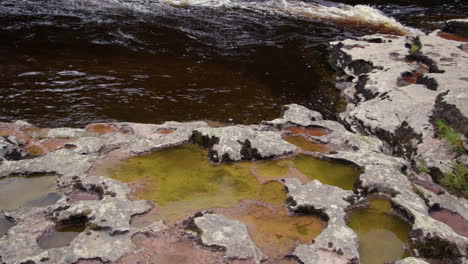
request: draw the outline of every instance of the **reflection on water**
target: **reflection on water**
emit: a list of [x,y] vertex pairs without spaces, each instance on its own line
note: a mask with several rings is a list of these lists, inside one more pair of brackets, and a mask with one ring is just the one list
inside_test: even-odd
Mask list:
[[411,229],[410,225],[405,222],[400,218],[390,214],[391,206],[389,200],[378,199],[370,201],[370,207],[363,209],[359,209],[351,213],[349,225],[358,235],[360,243],[359,251],[361,262],[365,264],[383,263],[389,261],[395,261],[403,258],[409,256],[408,249],[408,235]]
[[53,204],[62,197],[58,194],[57,180],[57,176],[45,175],[38,175],[29,177],[25,176],[13,177],[8,177],[0,180],[0,210],[12,210],[21,207],[39,207]]

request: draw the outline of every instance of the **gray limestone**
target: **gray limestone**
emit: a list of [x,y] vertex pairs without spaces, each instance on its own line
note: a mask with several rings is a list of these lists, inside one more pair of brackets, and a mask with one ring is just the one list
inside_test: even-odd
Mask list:
[[208,246],[220,246],[226,249],[226,257],[238,259],[255,259],[258,264],[263,258],[263,253],[255,246],[248,233],[246,226],[239,221],[227,219],[224,215],[212,214],[205,214],[202,216],[194,218],[194,223],[201,231],[201,237],[202,243]]
[[316,180],[312,181],[307,184],[303,184],[297,178],[285,179],[285,184],[288,194],[289,205],[292,210],[298,212],[306,212],[321,215],[326,215],[328,222],[326,229],[315,239],[312,245],[300,245],[293,254],[297,256],[303,263],[322,263],[306,259],[311,258],[308,252],[313,255],[319,255],[320,250],[331,251],[348,260],[355,260],[359,259],[358,246],[358,238],[355,232],[348,227],[345,222],[345,218],[346,214],[345,209],[351,205],[348,201],[354,199],[352,191],[348,191],[332,186],[323,184]]
[[394,262],[394,264],[427,264],[429,263],[423,260],[412,257],[407,257],[409,258],[405,258],[405,259]]
[[[248,126],[238,125],[234,126],[215,128],[208,128],[210,127],[201,128],[194,130],[205,136],[219,139],[219,142],[214,144],[212,148],[216,153],[213,159],[220,162],[226,154],[230,160],[235,161],[256,158],[272,158],[278,156],[290,154],[297,150],[296,146],[281,139],[281,134],[274,131],[263,131],[256,125]],[[258,152],[250,156],[245,156],[242,152],[246,147],[250,150]],[[249,147],[247,142],[251,142]]]
[[[409,55],[409,49],[404,46],[411,41],[407,38],[383,35],[366,36],[358,40],[348,40],[331,43],[332,48],[339,53],[336,61],[337,67],[343,70],[348,75],[355,77],[352,85],[348,85],[346,89],[356,90],[346,111],[341,114],[341,119],[353,130],[377,136],[388,143],[393,148],[392,153],[410,158],[417,158],[424,161],[427,166],[439,168],[443,172],[449,171],[450,165],[447,158],[438,154],[441,143],[435,144],[433,139],[435,131],[431,122],[432,117],[445,119],[451,125],[464,134],[467,130],[467,120],[468,106],[467,102],[468,76],[464,69],[468,67],[468,54],[459,48],[460,42],[444,39],[438,36],[439,30],[425,36],[419,36],[422,43],[421,54],[434,61],[440,71],[438,72],[417,62],[408,63],[405,56]],[[403,72],[422,71],[425,77],[431,78],[437,82],[437,90],[431,90],[424,84],[410,83],[403,85],[398,85]],[[364,61],[372,65],[370,70],[357,72],[353,66],[359,61]],[[372,38],[381,38],[384,43],[371,43],[366,40]],[[364,83],[359,83],[359,79],[365,75],[368,80]]]
[[[90,177],[83,180],[83,185],[95,185],[106,190],[101,200],[91,201],[78,201],[72,204],[67,204],[65,197],[53,205],[45,208],[22,209],[18,211],[5,213],[16,221],[16,225],[10,229],[6,235],[0,238],[0,252],[4,263],[25,263],[30,260],[39,263],[73,263],[81,259],[99,258],[105,261],[116,261],[126,253],[136,249],[130,238],[139,230],[129,225],[131,215],[143,213],[151,209],[145,201],[130,201],[127,197],[130,191],[127,185],[107,178],[99,177]],[[55,223],[81,215],[88,219],[89,224],[86,230],[78,235],[69,245],[61,248],[44,249],[40,248],[37,242],[41,236],[54,227]]]

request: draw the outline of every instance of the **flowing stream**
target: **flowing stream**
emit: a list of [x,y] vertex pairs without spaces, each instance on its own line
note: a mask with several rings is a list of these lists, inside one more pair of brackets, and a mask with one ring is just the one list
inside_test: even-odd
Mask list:
[[[161,122],[168,120],[210,120],[228,123],[253,123],[277,117],[283,104],[298,103],[321,112],[328,118],[333,118],[342,105],[338,92],[334,87],[333,72],[326,58],[326,43],[333,40],[377,32],[390,32],[404,34],[418,34],[421,30],[430,29],[444,19],[462,17],[468,7],[460,1],[428,5],[410,5],[391,0],[389,4],[368,6],[371,2],[355,1],[354,6],[333,2],[321,1],[173,0],[2,0],[0,6],[0,121],[26,120],[40,126],[69,126],[80,127],[92,122],[108,121]],[[426,27],[417,29],[406,25]]]

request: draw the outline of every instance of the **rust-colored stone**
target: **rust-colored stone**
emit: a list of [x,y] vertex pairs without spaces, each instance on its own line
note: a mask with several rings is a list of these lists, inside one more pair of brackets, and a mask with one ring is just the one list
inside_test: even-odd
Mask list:
[[92,133],[100,134],[104,134],[116,131],[118,130],[116,126],[112,124],[108,123],[92,123],[94,124],[90,124],[85,127],[85,130]]
[[38,156],[46,154],[48,151],[42,144],[38,143],[34,143],[25,147],[25,150],[30,154],[36,156]]
[[171,128],[165,128],[157,130],[158,133],[163,134],[169,134],[174,132],[175,130]]
[[415,179],[413,182],[418,185],[436,194],[443,194],[445,191],[438,185],[430,181],[423,180],[419,179]]
[[7,123],[1,123],[0,126],[0,136],[8,136],[13,135],[16,131],[17,129],[15,124]]
[[50,151],[55,150],[62,147],[63,146],[67,143],[74,141],[74,139],[53,139],[51,140],[47,140],[43,142],[42,141],[43,146],[49,150]]
[[325,153],[327,153],[331,151],[331,150],[326,144],[322,144],[315,141],[309,139],[303,136],[295,135],[297,136],[285,135],[284,134],[283,139],[286,141],[297,146],[302,149],[306,151]]
[[453,34],[445,32],[440,31],[437,35],[442,38],[449,40],[459,41],[460,42],[468,42],[468,38],[467,38]]
[[468,237],[468,221],[462,216],[454,212],[445,209],[441,209],[443,210],[433,211],[428,214],[433,218],[448,225],[449,226],[458,234],[463,236]]
[[328,131],[325,129],[316,127],[310,128],[295,126],[290,126],[283,129],[291,132],[295,135],[299,135],[302,134],[312,136],[323,136],[328,134]]

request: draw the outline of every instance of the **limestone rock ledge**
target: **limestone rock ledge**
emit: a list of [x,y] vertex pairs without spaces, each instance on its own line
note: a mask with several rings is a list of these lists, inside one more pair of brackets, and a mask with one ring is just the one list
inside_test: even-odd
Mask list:
[[[346,163],[359,168],[363,171],[351,192],[315,181],[303,184],[296,179],[283,179],[288,192],[287,204],[293,213],[305,213],[318,215],[328,222],[327,228],[309,245],[299,245],[291,254],[304,263],[359,263],[358,237],[345,223],[346,211],[370,193],[379,193],[388,196],[394,209],[412,225],[411,246],[414,256],[439,258],[448,263],[463,263],[467,261],[468,239],[455,233],[449,226],[429,217],[430,207],[437,203],[465,217],[468,211],[467,203],[446,193],[442,196],[435,196],[423,191],[417,193],[408,175],[415,174],[407,160],[391,156],[381,140],[349,131],[340,123],[323,119],[320,114],[298,105],[286,105],[281,118],[250,126],[209,127],[205,122],[168,122],[159,125],[127,123],[114,123],[112,132],[101,134],[73,129],[60,129],[59,137],[67,137],[67,142],[56,149],[42,155],[36,155],[20,160],[3,160],[0,165],[0,177],[18,174],[52,173],[59,176],[58,184],[63,195],[76,190],[93,190],[99,193],[101,200],[71,201],[65,197],[50,206],[2,212],[17,223],[0,240],[0,260],[5,263],[74,263],[80,260],[97,259],[103,262],[113,262],[128,253],[137,250],[131,239],[134,234],[146,231],[129,225],[131,216],[149,211],[151,207],[144,201],[131,201],[128,197],[130,189],[127,185],[107,178],[93,175],[93,166],[107,159],[119,160],[157,149],[192,142],[202,145],[222,156],[227,152],[230,160],[270,158],[299,151],[298,147],[282,140],[282,134],[289,133],[281,128],[292,125],[307,128],[321,128],[327,131],[327,135],[312,137],[318,141],[333,145],[333,151],[326,153],[306,152],[317,157]],[[196,216],[194,222],[202,231],[201,240],[206,245],[223,247],[227,258],[238,259],[253,258],[258,262],[265,258],[250,239],[243,224],[218,215],[206,214],[202,217]],[[87,221],[87,228],[68,247],[44,250],[38,246],[37,240],[58,223],[79,217]],[[10,138],[24,139],[24,143],[16,146],[20,149],[29,142],[40,144],[54,140],[46,130],[33,137],[24,131],[38,130],[27,123],[0,124],[4,127],[13,126]],[[236,234],[222,228],[218,230],[221,226],[230,227]]]
[[[353,131],[358,131],[364,134],[376,136],[387,144],[392,154],[405,158],[415,167],[428,167],[434,180],[439,181],[442,174],[450,171],[452,161],[460,159],[459,155],[450,152],[446,142],[435,136],[435,120],[442,119],[466,138],[468,134],[468,66],[468,42],[448,38],[440,29],[430,34],[420,36],[416,39],[412,38],[377,34],[363,37],[355,40],[347,40],[330,43],[331,61],[341,75],[341,82],[339,86],[350,103],[341,117],[344,124]],[[468,28],[466,20],[456,21]]]

